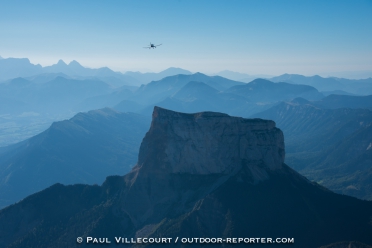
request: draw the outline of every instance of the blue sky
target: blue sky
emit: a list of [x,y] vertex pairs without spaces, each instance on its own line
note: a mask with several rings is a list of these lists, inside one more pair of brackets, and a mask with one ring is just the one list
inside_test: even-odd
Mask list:
[[[75,59],[85,66],[94,68],[106,66],[118,71],[160,71],[170,67],[179,67],[196,72],[212,73],[224,70],[230,70],[250,74],[260,74],[277,75],[285,73],[295,73],[309,75],[337,76],[343,73],[372,74],[372,0],[345,1],[339,0],[316,1],[238,0],[221,1],[199,0],[108,1],[0,1],[0,57],[28,57],[34,64],[48,65],[55,64],[60,58],[67,62]],[[150,43],[163,43],[159,48],[150,50],[142,48]]]

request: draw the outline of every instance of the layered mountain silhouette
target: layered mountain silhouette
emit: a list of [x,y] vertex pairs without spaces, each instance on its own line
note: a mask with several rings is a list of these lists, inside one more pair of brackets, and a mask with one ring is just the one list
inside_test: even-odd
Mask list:
[[18,59],[20,58],[8,58],[0,60],[0,80],[5,80],[20,77],[28,77],[35,76],[40,74],[57,73],[62,73],[68,76],[75,76],[86,77],[90,76],[105,77],[109,77],[111,76],[116,77],[125,76],[121,74],[113,71],[106,67],[107,68],[92,69],[83,67],[75,60],[71,62],[67,65],[63,60],[59,60],[58,63],[51,66],[42,67],[41,65],[34,65],[26,58]]
[[142,84],[147,84],[151,82],[152,81],[157,81],[162,79],[166,77],[173,76],[181,74],[184,75],[188,75],[192,74],[190,71],[179,68],[172,67],[158,73],[149,73],[131,72],[129,71],[124,74],[125,75],[129,76],[137,80]]
[[[310,102],[304,99],[296,99],[290,102],[283,102],[270,109],[255,115],[255,117],[265,118],[274,120],[283,131],[286,137],[286,145],[288,154],[286,162],[311,180],[315,180],[337,192],[354,196],[365,199],[372,199],[372,177],[371,171],[372,154],[369,147],[372,139],[371,126],[372,128],[372,111],[368,109],[334,108],[339,102],[331,100],[337,98],[348,98],[349,96],[330,96],[320,101]],[[352,97],[354,101],[344,101],[342,106],[361,106],[370,107],[367,105],[361,104],[370,97]],[[329,109],[320,106],[325,106],[330,105]]]
[[[256,108],[259,108],[256,103],[250,101],[244,97],[220,91],[202,82],[191,81],[185,85],[174,94],[155,104],[156,105],[167,109],[189,113],[207,111],[215,111],[224,112],[235,115],[246,116]],[[152,113],[154,103],[141,110],[140,113],[149,115],[148,114]]]
[[202,82],[219,91],[228,89],[232,86],[237,85],[242,85],[243,83],[231,80],[216,76],[210,77],[201,73],[196,73],[191,75],[179,75],[167,77],[162,79],[158,81],[154,81],[146,85],[141,86],[135,93],[135,95],[133,99],[137,101],[142,104],[154,104],[166,98],[171,96],[179,91],[183,87],[188,83],[192,81]]
[[188,113],[204,111],[210,111],[225,112],[232,115],[246,117],[269,108],[283,100],[289,100],[301,96],[311,100],[319,99],[324,96],[311,86],[289,84],[285,83],[275,83],[262,79],[257,79],[248,84],[245,84],[220,77],[210,77],[200,73],[189,75],[180,75],[165,78],[159,81],[155,81],[139,88],[129,100],[144,106],[141,110],[136,111],[142,114],[149,115],[155,105],[176,111],[188,112]]
[[20,77],[36,77],[40,75],[45,75],[62,74],[73,79],[77,79],[82,80],[86,79],[93,80],[100,80],[105,82],[114,87],[119,87],[125,85],[139,86],[142,84],[146,84],[152,81],[159,80],[165,77],[180,74],[192,74],[188,71],[180,68],[169,68],[158,73],[153,73],[127,72],[125,73],[115,72],[106,67],[95,69],[87,68],[83,66],[78,62],[74,60],[67,64],[62,60],[58,60],[57,64],[43,67],[39,64],[35,65],[31,63],[29,59],[25,58],[7,58],[5,59],[0,59],[0,81],[3,81]]
[[351,93],[361,95],[372,95],[372,78],[362,79],[357,80],[353,79],[336,78],[334,77],[324,78],[317,75],[308,77],[302,75],[292,74],[284,74],[277,77],[270,78],[270,81],[275,82],[285,82],[295,84],[309,85],[314,87],[320,91],[327,91],[325,92],[334,91],[344,91],[347,93]]
[[30,194],[41,190],[57,182],[67,184],[80,183],[101,184],[108,175],[126,174],[137,162],[138,150],[141,140],[149,126],[150,119],[133,113],[120,113],[110,109],[103,109],[78,114],[71,119],[54,123],[45,131],[25,141],[8,147],[0,148],[0,208],[16,202]]
[[[111,176],[100,186],[77,185],[67,186],[57,184],[0,211],[1,247],[77,247],[84,244],[86,237],[106,237],[114,243],[114,237],[162,237],[173,238],[173,243],[176,237],[274,237],[294,237],[294,247],[316,247],[346,240],[361,242],[368,244],[372,243],[371,230],[372,203],[333,193],[318,185],[311,182],[288,167],[284,162],[284,137],[273,121],[258,119],[245,119],[214,112],[205,112],[193,114],[184,114],[155,107],[151,126],[141,144],[137,165],[126,176]],[[79,236],[83,237],[83,244],[78,244],[75,239]]]
[[[101,81],[95,80],[80,80],[70,79],[59,76],[46,83],[38,84],[23,78],[17,78],[5,83],[0,84],[0,97],[9,98],[15,101],[19,101],[27,104],[25,110],[30,109],[35,112],[43,113],[44,112],[57,112],[62,113],[68,111],[79,103],[84,99],[105,93],[111,92],[110,86]],[[14,113],[13,107],[6,110],[4,109],[2,114],[10,114]]]
[[[134,112],[150,116],[155,105],[173,110],[191,113],[203,111],[213,111],[222,112],[236,116],[248,117],[253,114],[267,109],[284,100],[290,100],[297,97],[303,97],[310,100],[318,99],[323,96],[314,88],[310,86],[281,83],[274,83],[262,79],[258,79],[246,84],[217,76],[212,77],[199,73],[184,75],[169,76],[157,81],[153,81],[137,89],[131,86],[112,87],[112,81],[94,78],[87,78],[77,79],[61,73],[49,73],[27,78],[16,78],[0,84],[0,125],[6,126],[13,125],[16,129],[20,130],[16,138],[12,140],[9,133],[4,129],[4,134],[0,132],[0,138],[4,137],[2,145],[11,143],[31,137],[50,125],[52,121],[57,121],[71,117],[78,112],[108,107],[127,112]],[[28,128],[38,122],[38,130]],[[64,68],[69,66],[60,61],[60,66]],[[11,115],[3,119],[1,116]],[[82,67],[76,64],[77,69]]]
[[43,73],[41,64],[35,65],[30,63],[29,59],[25,58],[17,59],[19,58],[8,58],[6,59],[1,59],[0,62],[0,81],[20,77],[24,77],[31,76]]
[[274,83],[270,81],[263,79],[257,79],[247,84],[232,87],[225,92],[229,93],[233,93],[238,95],[243,96],[253,102],[275,102],[280,101],[286,99],[292,99],[297,97],[301,97],[305,98],[309,100],[316,100],[320,99],[324,96],[320,93],[313,87],[305,85],[297,85],[285,83]]
[[[130,98],[133,94],[133,92],[129,89],[125,87],[121,87],[110,93],[102,95],[92,96],[93,97],[86,98],[76,105],[75,109],[78,111],[88,111],[94,109],[98,109],[106,107],[111,107],[115,106],[126,99]],[[135,112],[136,108],[133,108],[122,112],[132,111],[130,112]]]
[[274,77],[269,75],[263,74],[257,74],[251,75],[243,73],[236,72],[228,70],[223,70],[225,71],[221,71],[213,75],[215,75],[220,76],[226,78],[237,81],[248,83],[256,79],[261,78],[270,78]]

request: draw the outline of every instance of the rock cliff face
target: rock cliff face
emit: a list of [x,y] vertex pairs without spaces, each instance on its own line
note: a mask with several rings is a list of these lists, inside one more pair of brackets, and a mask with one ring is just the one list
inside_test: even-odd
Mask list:
[[[174,216],[192,209],[197,200],[208,194],[238,172],[244,167],[249,178],[249,183],[253,184],[269,179],[269,172],[282,168],[284,160],[284,140],[282,132],[276,127],[273,121],[258,119],[246,119],[235,117],[231,117],[225,114],[212,112],[204,112],[193,114],[186,114],[155,107],[153,113],[152,125],[141,143],[138,162],[127,178],[129,185],[126,195],[131,201],[123,201],[122,206],[131,217],[132,221],[137,227],[145,223],[160,221],[159,216],[169,215]],[[188,184],[192,184],[197,187],[191,190]],[[183,204],[174,204],[181,199]]]
[[153,120],[149,131],[142,142],[139,155],[138,167],[151,167],[162,170],[167,173],[183,173],[204,175],[218,173],[229,174],[240,169],[242,165],[247,165],[256,175],[255,179],[260,180],[259,175],[266,175],[265,170],[273,170],[280,169],[284,161],[284,138],[282,132],[276,127],[273,121],[257,119],[245,119],[237,117],[231,117],[225,114],[210,112],[205,112],[193,114],[185,114],[155,107],[153,114]]
[[[151,127],[142,142],[137,165],[125,176],[109,176],[102,186],[75,185],[69,186],[55,185],[0,211],[0,247],[80,247],[85,244],[76,244],[76,237],[106,237],[113,242],[116,237],[140,238],[157,237],[177,238],[208,237],[230,238],[237,237],[283,237],[294,238],[296,247],[316,247],[337,242],[341,240],[354,240],[370,244],[372,243],[370,219],[372,215],[372,203],[335,194],[309,181],[284,164],[284,146],[282,132],[276,128],[274,122],[257,119],[246,119],[231,117],[223,114],[207,112],[194,114],[182,114],[155,107]],[[216,244],[229,248],[231,244]],[[176,246],[172,243],[165,246]]]

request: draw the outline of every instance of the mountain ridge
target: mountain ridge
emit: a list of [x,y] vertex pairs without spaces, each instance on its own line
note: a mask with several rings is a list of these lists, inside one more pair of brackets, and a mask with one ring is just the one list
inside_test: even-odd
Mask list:
[[45,131],[24,141],[0,150],[0,196],[1,202],[0,207],[4,207],[57,182],[68,184],[79,183],[101,183],[108,175],[126,173],[135,165],[141,138],[145,133],[150,121],[147,117],[132,113],[121,113],[107,108],[86,113],[79,113],[69,120],[55,122]]
[[324,78],[318,75],[307,77],[302,75],[296,74],[284,74],[279,76],[269,79],[274,82],[284,82],[296,84],[310,85],[316,88],[320,91],[332,91],[339,90],[354,94],[361,95],[372,95],[372,79],[371,77],[364,79],[349,79],[332,77]]

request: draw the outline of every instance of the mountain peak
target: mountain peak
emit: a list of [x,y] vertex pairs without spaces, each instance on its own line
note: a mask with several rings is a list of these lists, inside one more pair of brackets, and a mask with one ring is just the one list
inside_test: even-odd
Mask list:
[[63,65],[63,66],[67,65],[61,58],[57,63],[57,65]]
[[150,130],[146,135],[141,145],[137,167],[147,170],[166,173],[180,173],[204,175],[211,174],[229,174],[239,170],[244,166],[248,167],[252,174],[253,183],[268,178],[267,170],[275,170],[281,168],[284,161],[284,140],[282,132],[275,127],[275,122],[261,119],[246,119],[215,112],[203,112],[192,114],[186,114],[155,107],[153,113],[153,118]]
[[192,75],[201,75],[205,76],[206,75],[200,72],[196,72]]
[[84,67],[82,65],[75,60],[71,61],[68,65],[74,67]]

